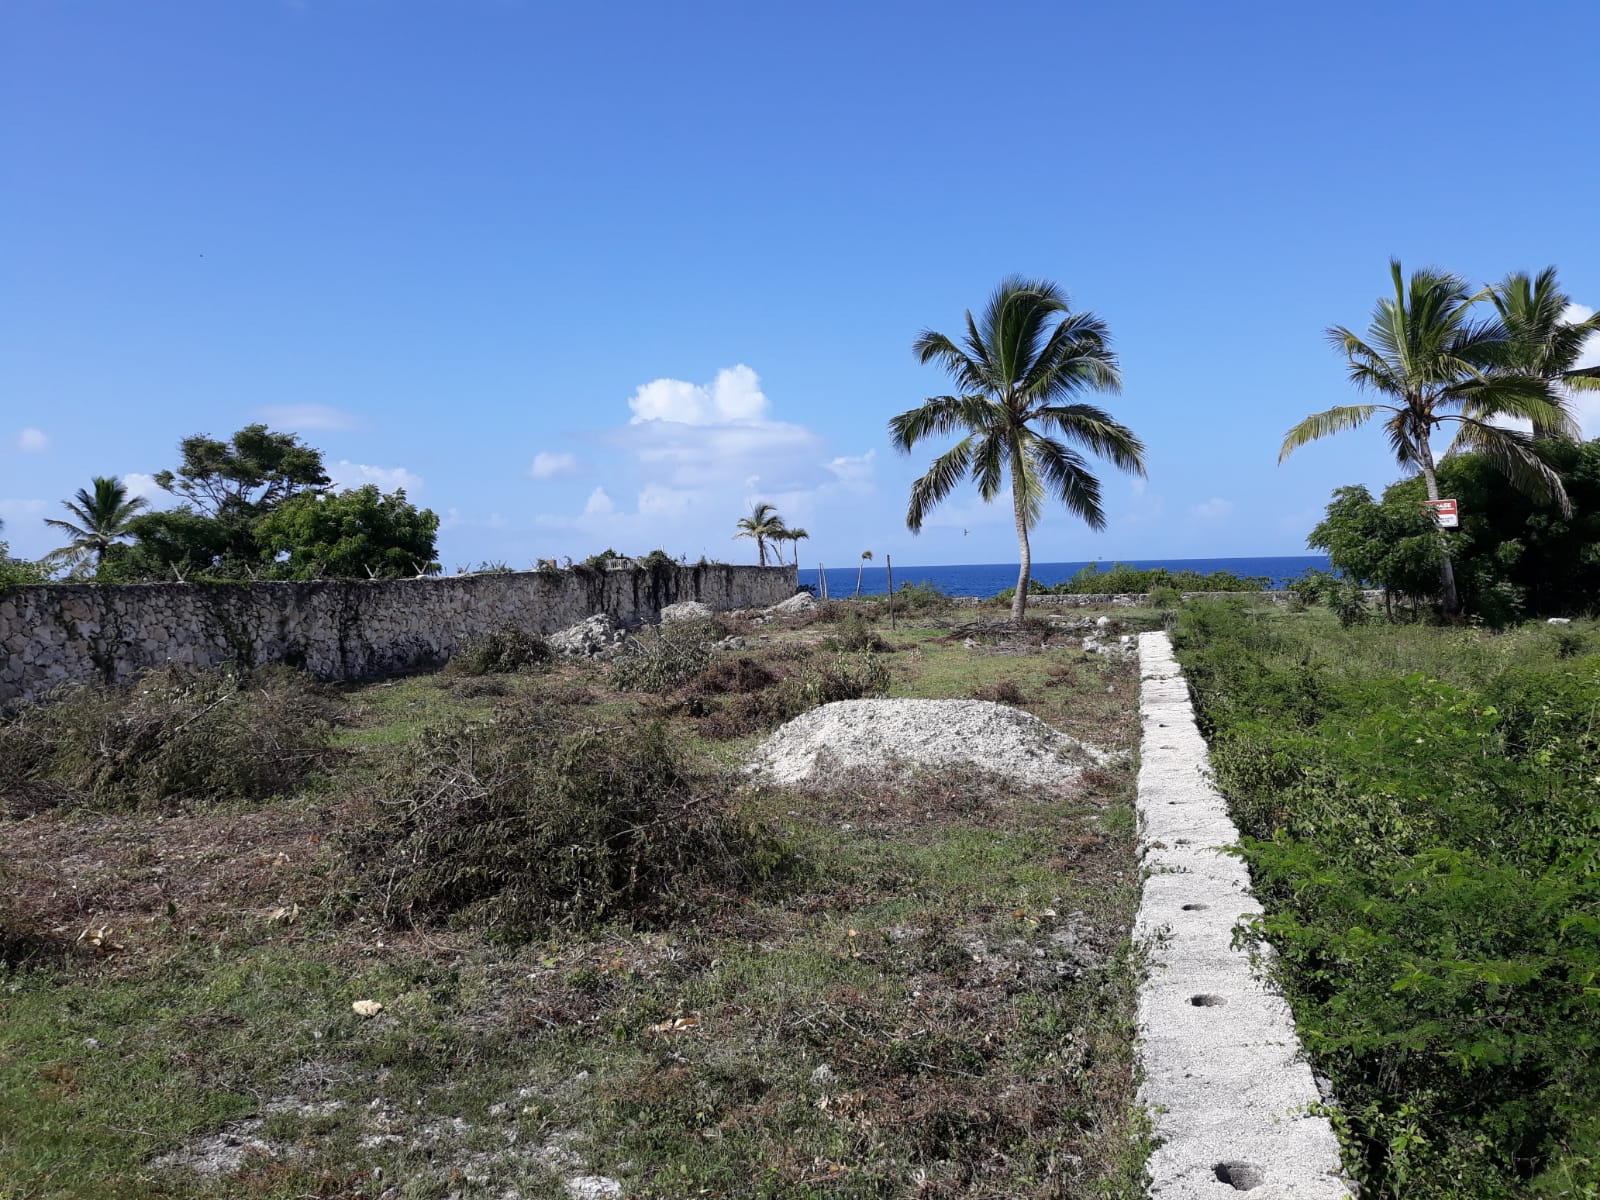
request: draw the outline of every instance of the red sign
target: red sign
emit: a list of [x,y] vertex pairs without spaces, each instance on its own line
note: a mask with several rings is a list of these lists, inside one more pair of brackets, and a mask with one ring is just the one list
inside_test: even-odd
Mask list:
[[1459,522],[1457,500],[1452,498],[1425,502],[1434,512],[1437,523],[1441,528],[1458,528]]

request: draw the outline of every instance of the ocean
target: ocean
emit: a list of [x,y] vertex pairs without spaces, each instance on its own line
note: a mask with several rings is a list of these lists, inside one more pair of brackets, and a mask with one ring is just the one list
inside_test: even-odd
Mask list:
[[[949,595],[988,597],[1016,584],[1018,565],[1005,563],[932,566],[894,564],[895,585],[928,583]],[[1143,569],[1163,567],[1173,571],[1188,570],[1204,573],[1226,570],[1240,576],[1263,576],[1272,580],[1272,587],[1280,587],[1307,569],[1330,570],[1329,559],[1324,555],[1142,560],[1115,560],[1125,565]],[[1031,577],[1047,587],[1065,581],[1088,565],[1107,571],[1114,563],[1101,559],[1095,564],[1084,562],[1033,563]],[[827,568],[828,593],[835,599],[855,594],[857,579],[856,566]],[[887,589],[887,573],[881,561],[869,562],[861,573],[861,594],[883,594]],[[799,584],[818,588],[818,569],[800,568]]]

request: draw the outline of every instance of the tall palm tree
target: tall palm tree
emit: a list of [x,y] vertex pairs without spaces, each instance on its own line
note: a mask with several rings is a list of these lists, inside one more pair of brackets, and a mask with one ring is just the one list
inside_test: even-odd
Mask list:
[[788,527],[782,535],[782,539],[789,542],[794,555],[794,565],[798,568],[798,543],[802,540],[809,540],[809,533],[802,527]]
[[[1286,433],[1278,462],[1311,441],[1363,425],[1380,410],[1390,414],[1384,421],[1385,434],[1401,468],[1422,473],[1430,501],[1440,499],[1430,435],[1445,423],[1457,426],[1446,456],[1470,449],[1479,452],[1523,492],[1553,502],[1569,515],[1572,508],[1558,476],[1533,453],[1531,435],[1493,425],[1494,417],[1524,418],[1553,427],[1564,427],[1567,419],[1550,400],[1547,383],[1516,368],[1514,340],[1500,319],[1474,320],[1470,309],[1487,293],[1474,293],[1461,277],[1424,267],[1405,279],[1399,259],[1390,260],[1393,295],[1377,301],[1365,340],[1341,325],[1328,328],[1329,342],[1347,358],[1349,379],[1359,388],[1390,398],[1394,403],[1339,406],[1309,416]],[[1453,615],[1459,608],[1452,561],[1446,553],[1440,569],[1444,611]]]
[[1534,441],[1577,436],[1578,429],[1562,389],[1600,391],[1600,367],[1579,368],[1577,364],[1590,337],[1600,332],[1600,312],[1576,321],[1565,319],[1571,298],[1561,290],[1553,265],[1532,278],[1525,272],[1512,272],[1491,290],[1490,297],[1513,340],[1513,361],[1518,368],[1544,381],[1550,387],[1550,399],[1562,414],[1563,424],[1552,427],[1536,421],[1533,426]]
[[927,329],[913,343],[920,362],[941,365],[957,384],[956,394],[934,396],[889,421],[894,444],[905,454],[927,437],[962,431],[964,435],[912,485],[907,514],[907,528],[919,533],[926,515],[970,473],[986,503],[999,495],[1008,475],[1021,562],[1011,618],[1019,626],[1023,621],[1031,572],[1030,532],[1050,495],[1097,531],[1106,525],[1098,480],[1072,442],[1127,471],[1144,475],[1144,446],[1137,436],[1098,407],[1072,400],[1083,391],[1119,392],[1120,372],[1105,323],[1091,312],[1071,312],[1065,293],[1054,283],[1011,276],[1002,281],[978,319],[966,312],[966,333],[960,344],[943,334]]
[[54,552],[53,558],[76,564],[92,556],[98,568],[107,550],[115,542],[126,535],[130,519],[149,505],[143,497],[129,497],[127,489],[116,477],[97,477],[92,480],[92,490],[79,488],[74,499],[61,504],[75,520],[46,519],[45,524],[65,532],[73,539],[70,544]]
[[873,559],[873,552],[869,549],[862,552],[860,562],[858,565],[858,577],[857,586],[855,592],[855,598],[859,598],[861,592],[862,582],[862,578],[865,564]]
[[767,542],[779,542],[787,530],[782,518],[772,504],[765,502],[758,502],[753,505],[750,516],[738,519],[734,538],[753,538],[757,543],[760,566],[767,566]]

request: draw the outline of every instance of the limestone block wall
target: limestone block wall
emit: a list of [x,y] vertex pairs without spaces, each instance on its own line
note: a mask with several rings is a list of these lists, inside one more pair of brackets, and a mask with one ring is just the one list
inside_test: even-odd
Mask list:
[[475,635],[508,623],[539,634],[558,631],[599,612],[626,626],[653,621],[668,604],[692,599],[722,610],[771,605],[796,593],[796,568],[713,565],[485,574],[409,580],[32,586],[0,592],[0,706],[27,701],[64,683],[124,682],[153,667],[174,663],[199,666],[289,664],[328,680],[354,680],[438,665]]

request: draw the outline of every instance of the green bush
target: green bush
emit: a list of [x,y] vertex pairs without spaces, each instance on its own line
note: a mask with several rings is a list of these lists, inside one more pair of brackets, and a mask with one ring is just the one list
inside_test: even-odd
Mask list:
[[860,613],[853,613],[841,622],[836,633],[823,639],[824,648],[836,651],[871,651],[881,653],[894,651],[892,645],[880,636],[869,622]]
[[712,645],[721,637],[717,625],[711,619],[689,619],[666,623],[631,640],[627,654],[614,661],[611,680],[619,690],[662,693],[687,683],[706,670],[713,658]]
[[1150,607],[1162,609],[1168,609],[1176,607],[1182,603],[1182,594],[1177,588],[1169,586],[1161,586],[1151,589],[1147,597],[1147,602]]
[[365,880],[365,896],[394,925],[436,919],[481,926],[493,936],[524,941],[552,926],[579,928],[610,919],[652,922],[668,919],[705,889],[747,888],[784,867],[788,854],[768,829],[741,819],[729,804],[725,782],[695,774],[683,753],[659,722],[621,731],[570,724],[551,708],[515,712],[489,724],[454,723],[428,729],[392,762],[377,783],[371,822],[351,840],[350,853]]
[[451,671],[469,675],[508,674],[545,666],[553,659],[553,651],[546,639],[511,625],[504,625],[471,638],[451,659],[448,665]]
[[283,668],[264,668],[248,673],[168,667],[149,673],[128,687],[74,687],[48,702],[22,710],[0,725],[0,754],[14,762],[0,774],[0,787],[49,782],[94,805],[109,808],[170,807],[180,802],[263,799],[292,790],[329,756],[329,735],[338,704],[332,693],[299,673]]
[[878,657],[869,651],[860,653],[837,653],[828,661],[808,663],[799,680],[800,712],[835,701],[859,699],[886,695],[890,681],[888,666]]
[[1542,627],[1504,634],[1420,626],[1363,625],[1341,629],[1313,618],[1252,616],[1219,604],[1186,606],[1178,630],[1179,651],[1212,742],[1214,769],[1244,835],[1244,850],[1267,913],[1248,932],[1276,946],[1276,967],[1315,1065],[1335,1084],[1345,1136],[1366,1194],[1429,1200],[1598,1194],[1600,1168],[1600,824],[1594,799],[1600,771],[1600,656],[1563,649]]

